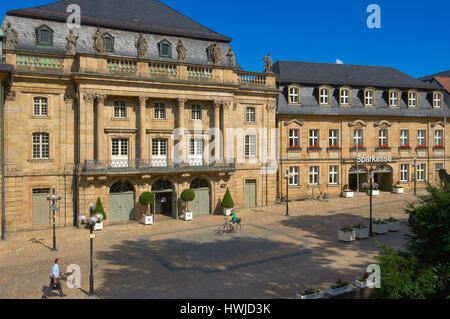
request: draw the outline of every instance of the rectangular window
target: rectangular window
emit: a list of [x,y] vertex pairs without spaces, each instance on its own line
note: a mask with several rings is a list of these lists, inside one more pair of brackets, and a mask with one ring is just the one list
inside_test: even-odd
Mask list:
[[168,152],[168,146],[167,148],[168,142],[167,144],[167,139],[153,139],[152,142],[152,156],[167,156]]
[[33,133],[32,138],[32,145],[33,159],[49,159],[49,134],[47,133]]
[[437,108],[440,108],[442,104],[442,95],[439,93],[434,93],[433,96],[433,106]]
[[408,182],[409,180],[409,164],[401,164],[400,173],[400,182]]
[[368,106],[373,106],[374,104],[374,92],[370,90],[366,90],[368,91],[365,91],[365,105]]
[[417,93],[413,92],[410,92],[408,95],[408,103],[409,107],[416,107],[417,105]]
[[387,129],[383,129],[379,130],[379,148],[388,147],[388,133]]
[[299,146],[299,130],[295,129],[290,129],[289,132],[289,147],[292,148],[298,148]]
[[289,97],[290,103],[294,104],[298,104],[299,102],[299,89],[294,87],[289,89]]
[[251,107],[247,107],[249,108],[246,108],[246,122],[251,123],[255,123],[255,108]]
[[289,185],[292,186],[299,186],[299,167],[289,167]]
[[320,89],[320,104],[325,105],[329,105],[329,89]]
[[409,131],[407,130],[401,130],[400,133],[400,146],[403,147],[409,147]]
[[329,147],[333,147],[337,148],[339,145],[339,131],[334,129],[330,130],[329,131]]
[[155,113],[155,119],[166,119],[165,103],[155,103],[154,109]]
[[397,92],[390,92],[390,106],[397,107],[398,105],[398,97],[399,93]]
[[48,116],[48,102],[47,98],[43,97],[37,97],[35,98],[34,99],[34,116]]
[[354,143],[354,147],[361,148],[363,148],[363,131],[360,129],[355,129],[354,132],[354,137],[353,141]]
[[245,138],[245,155],[248,156],[252,156],[252,157],[256,156],[256,135],[247,135]]
[[201,106],[199,105],[192,105],[192,120],[200,120],[202,119],[201,112]]
[[126,105],[125,101],[115,101],[114,110],[114,117],[117,118],[126,118]]
[[311,166],[309,169],[309,184],[312,185],[318,185],[319,183],[319,166]]
[[311,130],[309,130],[309,146],[312,147],[319,147],[319,130],[315,129]]
[[444,147],[443,142],[443,131],[441,130],[436,130],[435,133],[435,140],[434,138],[435,143],[435,147]]
[[340,103],[342,105],[348,105],[349,103],[349,95],[350,91],[346,89],[342,89],[344,90],[341,90]]
[[420,164],[418,165],[417,166],[417,181],[422,182],[426,181],[425,180],[425,164]]
[[426,142],[426,131],[424,130],[419,130],[418,133],[417,144],[418,142],[418,147],[426,147],[427,143]]
[[329,184],[336,185],[338,184],[338,179],[339,173],[338,175],[339,167],[340,166],[330,166],[329,169]]

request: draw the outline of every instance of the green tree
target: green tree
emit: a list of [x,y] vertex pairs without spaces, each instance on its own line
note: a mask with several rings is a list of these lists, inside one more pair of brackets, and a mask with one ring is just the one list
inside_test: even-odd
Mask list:
[[147,215],[149,214],[150,206],[154,204],[155,200],[155,197],[153,193],[149,192],[145,192],[141,194],[139,198],[139,202],[144,206],[147,206]]
[[189,206],[190,202],[194,200],[195,199],[195,195],[194,191],[190,189],[185,189],[181,194],[181,199],[186,202],[186,210],[189,211]]
[[94,215],[98,213],[101,213],[103,216],[103,220],[106,220],[107,218],[107,216],[104,210],[100,197],[98,197],[95,208],[93,212],[93,216]]
[[227,189],[223,199],[221,203],[221,207],[224,208],[234,208],[234,203],[228,188]]

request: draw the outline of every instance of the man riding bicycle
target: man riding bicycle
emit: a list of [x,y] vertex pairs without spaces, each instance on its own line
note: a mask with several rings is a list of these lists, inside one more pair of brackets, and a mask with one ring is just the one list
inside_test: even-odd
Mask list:
[[230,219],[228,223],[229,225],[229,229],[230,231],[234,229],[234,223],[235,225],[238,221],[238,219],[235,213],[235,212],[234,208],[231,212]]

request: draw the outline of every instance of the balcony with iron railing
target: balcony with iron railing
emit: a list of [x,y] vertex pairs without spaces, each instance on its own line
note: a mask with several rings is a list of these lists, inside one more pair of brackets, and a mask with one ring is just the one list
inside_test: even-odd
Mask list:
[[155,160],[139,159],[134,160],[88,160],[84,162],[81,170],[83,174],[107,174],[130,173],[176,173],[194,171],[231,171],[235,170],[235,165],[234,161],[225,163],[211,162],[204,159],[195,159],[184,162],[176,162],[169,159],[163,160],[159,159]]
[[248,72],[225,66],[191,64],[182,62],[153,60],[102,55],[84,54],[78,54],[74,56],[5,50],[6,63],[15,66],[16,70],[28,72],[46,72],[66,74],[101,75],[124,76],[156,80],[189,82],[196,83],[233,85],[248,88],[255,88],[276,89],[276,78],[274,73],[266,73]]

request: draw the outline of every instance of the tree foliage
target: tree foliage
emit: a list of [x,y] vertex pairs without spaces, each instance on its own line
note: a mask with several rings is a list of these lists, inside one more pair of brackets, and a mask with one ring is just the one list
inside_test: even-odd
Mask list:
[[189,203],[195,199],[195,192],[191,189],[185,189],[181,194],[181,199],[187,203],[187,207],[186,208],[188,212],[189,210]]
[[107,216],[104,210],[100,197],[98,197],[95,208],[93,212],[94,215],[98,213],[102,214],[103,218],[103,220],[106,220],[107,218]]
[[221,203],[221,207],[224,208],[234,208],[234,203],[232,199],[231,195],[228,188],[227,189],[223,199]]

